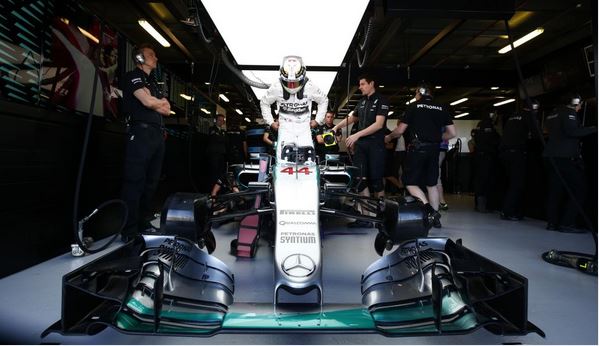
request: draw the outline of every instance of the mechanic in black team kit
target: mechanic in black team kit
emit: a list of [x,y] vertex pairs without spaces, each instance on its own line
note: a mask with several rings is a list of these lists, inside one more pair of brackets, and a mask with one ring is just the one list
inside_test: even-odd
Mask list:
[[503,128],[503,133],[499,147],[501,161],[503,164],[507,177],[507,187],[500,216],[504,220],[518,221],[523,219],[523,203],[525,190],[526,176],[528,138],[534,125],[535,118],[539,108],[539,103],[535,100],[531,100],[532,110],[526,104],[522,111],[509,116],[505,122]]
[[[456,130],[450,115],[445,107],[434,102],[429,87],[423,84],[417,87],[415,98],[417,100],[409,106],[402,121],[390,134],[385,137],[385,142],[389,142],[393,139],[402,135],[409,126],[410,139],[406,139],[407,151],[403,177],[404,183],[409,193],[423,202],[430,216],[434,217],[434,227],[441,228],[439,208],[439,194],[436,186],[438,181],[439,170],[438,163],[439,159],[440,143],[444,140],[448,140],[456,136]],[[419,186],[425,185],[428,193],[428,199]],[[445,131],[441,134],[440,129],[445,127]]]
[[225,115],[221,114],[217,114],[216,116],[214,125],[209,128],[208,141],[206,151],[208,162],[209,183],[211,188],[216,184],[219,179],[221,179],[227,170],[227,153],[228,141],[225,128],[226,120]]
[[[577,94],[567,95],[564,104],[551,112],[545,119],[545,123],[548,133],[548,138],[542,154],[544,159],[548,185],[547,200],[547,230],[569,233],[580,233],[586,231],[579,229],[576,225],[578,210],[572,199],[573,198],[583,207],[587,188],[584,164],[581,154],[580,139],[597,132],[597,127],[582,127],[576,114],[582,107],[582,98]],[[563,183],[567,184],[572,193],[572,196],[567,195]],[[564,193],[568,198],[564,201]]]
[[164,141],[164,127],[162,117],[170,115],[170,104],[163,95],[151,73],[157,66],[158,60],[152,47],[146,43],[135,48],[132,55],[136,68],[126,74],[124,79],[123,102],[123,108],[128,120],[128,137],[124,167],[124,180],[122,188],[122,199],[126,202],[128,209],[128,217],[126,225],[122,232],[122,240],[127,241],[137,234],[151,228],[150,222],[153,218],[152,199],[158,185],[165,148]]
[[[358,167],[361,180],[358,184],[358,190],[361,195],[369,197],[372,191],[376,197],[384,197],[384,186],[383,182],[385,153],[384,130],[389,109],[389,105],[386,99],[376,91],[374,78],[368,75],[359,76],[359,89],[363,96],[349,117],[343,120],[332,128],[333,133],[337,133],[337,129],[341,129],[348,123],[358,123],[360,129],[345,140],[349,151],[353,146],[354,152],[354,165]],[[351,227],[374,227],[371,223],[359,220],[347,225]]]
[[335,144],[331,145],[326,145],[324,136],[326,132],[331,132],[331,130],[334,126],[333,122],[336,114],[332,111],[328,111],[325,116],[325,123],[318,127],[316,138],[317,146],[317,153],[319,156],[321,161],[325,161],[325,154],[339,154],[339,147],[338,143],[341,139],[341,133],[331,133],[335,140]]

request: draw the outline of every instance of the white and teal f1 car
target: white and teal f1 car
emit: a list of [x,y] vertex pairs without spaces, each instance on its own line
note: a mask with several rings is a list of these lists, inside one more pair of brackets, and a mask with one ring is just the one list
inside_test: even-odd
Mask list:
[[[407,336],[469,333],[482,327],[495,334],[544,333],[527,320],[527,279],[449,239],[427,237],[430,223],[419,202],[402,199],[378,199],[362,197],[352,192],[354,168],[327,160],[319,165],[311,147],[286,145],[273,166],[265,156],[256,164],[235,166],[235,176],[243,190],[222,195],[213,201],[207,195],[179,193],[170,197],[162,211],[160,232],[145,234],[63,277],[62,319],[45,331],[66,334],[95,334],[108,327],[127,333],[210,336],[220,333],[263,332],[316,333],[379,333],[388,336]],[[365,268],[361,277],[361,300],[348,304],[332,304],[323,299],[323,256],[335,256],[335,253],[323,253],[320,223],[324,215],[354,218],[374,223],[379,231],[373,249],[382,256]],[[236,291],[253,289],[236,285],[234,273],[225,263],[212,255],[216,245],[211,226],[232,220],[239,222],[239,237],[231,243],[231,255],[254,257],[260,236],[268,240],[274,249],[272,303],[235,302]],[[347,207],[348,202],[361,205],[361,214]],[[298,298],[286,303],[281,297],[287,295]],[[248,238],[244,230],[255,235]]]

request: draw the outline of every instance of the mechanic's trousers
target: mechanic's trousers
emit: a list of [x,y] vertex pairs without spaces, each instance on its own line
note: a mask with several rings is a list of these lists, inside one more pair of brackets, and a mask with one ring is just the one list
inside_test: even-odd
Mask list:
[[522,217],[524,213],[523,210],[523,202],[525,189],[526,173],[526,153],[524,150],[514,149],[509,149],[501,152],[500,157],[503,163],[507,177],[508,182],[503,204],[503,212],[506,216],[517,217]]
[[134,124],[129,128],[125,160],[124,165],[124,178],[121,195],[128,208],[128,217],[127,222],[122,234],[128,236],[133,236],[139,231],[138,228],[153,218],[152,200],[157,187],[160,176],[165,149],[163,131],[160,127],[150,126],[146,124]]
[[[575,227],[578,214],[578,210],[575,205],[570,196],[568,196],[562,181],[558,177],[556,171],[547,158],[545,158],[545,166],[547,174],[548,189],[547,200],[547,222],[558,225]],[[554,158],[557,169],[572,193],[579,205],[584,206],[584,201],[586,194],[586,177],[584,171],[584,164],[582,158],[558,158]]]

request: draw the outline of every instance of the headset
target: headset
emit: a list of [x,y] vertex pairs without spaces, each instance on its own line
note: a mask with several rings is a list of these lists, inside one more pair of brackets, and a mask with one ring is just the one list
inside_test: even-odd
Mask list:
[[143,50],[138,48],[137,46],[133,48],[132,56],[134,63],[143,65],[144,63],[145,65],[145,58],[143,54]]
[[430,88],[423,82],[417,86],[417,91],[420,95],[425,96],[431,96]]
[[580,95],[576,93],[572,94],[571,94],[568,99],[569,106],[574,107],[575,107],[581,104],[582,103],[582,99]]

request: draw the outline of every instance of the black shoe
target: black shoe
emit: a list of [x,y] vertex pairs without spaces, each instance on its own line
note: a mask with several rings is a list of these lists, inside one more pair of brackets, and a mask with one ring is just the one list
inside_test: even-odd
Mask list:
[[523,217],[522,217],[507,215],[505,213],[501,212],[500,214],[500,218],[504,220],[515,221],[519,221],[523,220]]
[[430,224],[435,228],[441,228],[442,226],[440,221],[441,215],[439,212],[433,209],[431,210],[433,211],[429,212],[428,217]]
[[356,221],[347,224],[347,227],[350,228],[372,228],[375,226],[370,222],[359,220],[354,220]]
[[435,215],[433,214],[437,212],[429,203],[425,203],[427,204],[424,204],[424,210],[427,214],[429,216]]
[[447,211],[448,209],[448,204],[446,203],[440,203],[439,206],[439,210]]
[[577,228],[576,226],[570,225],[568,226],[563,226],[559,227],[558,231],[564,233],[586,233],[587,231],[583,229]]
[[559,231],[560,229],[559,225],[554,223],[548,223],[546,227],[547,230],[554,231]]

